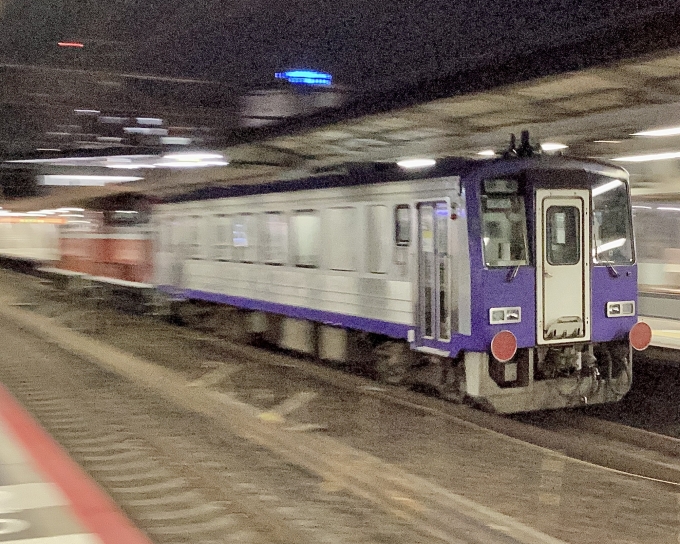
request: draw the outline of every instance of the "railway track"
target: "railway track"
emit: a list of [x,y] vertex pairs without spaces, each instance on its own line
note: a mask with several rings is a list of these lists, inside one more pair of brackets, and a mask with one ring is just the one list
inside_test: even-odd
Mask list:
[[[359,499],[358,511],[380,512],[405,523],[405,527],[394,526],[394,535],[407,527],[406,538],[427,542],[550,542],[505,518],[481,518],[465,499],[425,480],[364,454],[328,441],[339,433],[337,426],[323,421],[324,407],[316,403],[314,390],[325,390],[330,398],[348,396],[350,404],[367,397],[384,411],[402,410],[438,421],[450,421],[475,433],[484,428],[577,459],[675,487],[679,482],[673,443],[658,437],[660,447],[649,448],[649,435],[631,444],[625,428],[605,436],[601,427],[585,435],[586,420],[575,423],[552,421],[527,423],[482,412],[398,388],[386,386],[298,358],[243,345],[235,345],[205,333],[102,310],[82,312],[77,301],[55,300],[33,280],[14,276],[10,288],[19,304],[15,312],[24,315],[24,329],[40,328],[40,314],[49,315],[77,330],[158,364],[134,369],[128,354],[117,353],[118,363],[101,363],[111,375],[121,376],[143,387],[145,392],[163,390],[161,397],[185,411],[214,422],[216,417],[224,419],[217,427],[220,433],[230,432],[247,442],[254,442],[313,476],[314,486],[346,493],[353,500]],[[192,429],[190,425],[155,441],[145,437],[146,458],[163,454],[160,469],[176,466],[181,474],[168,477],[177,483],[188,476],[184,464],[167,458],[168,452],[187,452],[198,447],[196,437],[215,435],[215,429],[209,426]],[[105,450],[93,452],[103,462],[115,460],[133,470],[140,461],[133,449],[117,448],[117,444],[137,444],[132,437],[121,441],[114,432],[108,436],[91,436],[87,440],[103,440]],[[199,481],[235,492],[234,496],[250,497],[243,491],[257,486],[244,480],[234,484],[207,473],[190,475],[190,481]],[[270,541],[310,541],[305,526],[316,523],[309,520],[292,526],[303,535],[291,535],[286,528],[278,537],[275,528],[291,525],[277,521],[271,528]],[[99,358],[97,351],[85,353],[75,343],[70,351],[90,361]],[[132,419],[145,422],[139,428],[151,428],[147,408]],[[245,498],[241,511],[264,511],[258,499],[249,506]],[[228,465],[215,451],[206,466]],[[73,454],[87,468],[92,459],[80,458],[76,447]],[[203,508],[181,507],[182,511],[208,512]],[[242,372],[243,367],[266,369],[262,372]],[[220,506],[225,499],[214,499],[209,508]],[[304,433],[305,448],[301,448],[300,433]],[[146,482],[152,489],[163,482]],[[58,424],[54,431],[47,426],[60,440]],[[114,425],[120,425],[121,417],[114,417]],[[143,497],[152,504],[159,498]],[[463,512],[453,518],[450,512]],[[479,524],[487,529],[479,533]],[[133,504],[125,508],[133,512]]]
[[[170,368],[181,371],[190,379],[206,380],[203,376],[207,370],[213,373],[206,381],[229,381],[232,368],[213,362],[221,360],[238,360],[243,364],[269,367],[279,372],[283,369],[294,369],[317,382],[378,399],[384,403],[395,404],[428,414],[483,428],[587,462],[642,477],[680,484],[680,449],[680,439],[587,415],[578,411],[550,411],[508,418],[483,412],[467,406],[454,404],[401,388],[377,383],[369,379],[318,364],[308,358],[268,350],[264,356],[261,348],[231,342],[214,336],[207,331],[169,325],[150,318],[131,316],[102,308],[101,304],[90,305],[84,313],[81,299],[60,296],[51,307],[43,308],[47,315],[59,315],[68,326],[97,337],[104,337],[115,345],[166,366],[172,357],[168,355],[168,344],[172,340],[191,345],[189,351],[201,354],[184,356],[177,359],[193,361],[204,359],[198,366],[169,364]],[[38,305],[44,298],[45,288],[31,278],[18,276],[22,284],[18,295]],[[155,344],[133,343],[125,340],[138,326],[151,329],[149,336],[161,340]],[[285,395],[265,396],[250,395],[245,400],[264,409],[285,399]],[[176,353],[180,346],[175,343],[169,352]],[[273,379],[283,381],[289,378],[282,375]],[[309,423],[310,428],[323,428],[317,424]],[[269,389],[265,384],[255,392]]]
[[[287,461],[231,433],[192,411],[184,410],[116,375],[75,359],[68,353],[55,353],[51,345],[41,342],[27,352],[26,346],[37,342],[15,329],[5,344],[6,351],[17,356],[14,364],[5,362],[2,366],[3,382],[74,459],[79,462],[154,541],[162,544],[181,542],[316,543],[332,537],[333,542],[374,542],[379,539],[397,542],[414,542],[419,538],[406,524],[354,495],[335,489],[325,490],[319,477],[311,473],[296,471],[294,478],[289,478],[292,465]],[[5,332],[12,329],[3,321]]]

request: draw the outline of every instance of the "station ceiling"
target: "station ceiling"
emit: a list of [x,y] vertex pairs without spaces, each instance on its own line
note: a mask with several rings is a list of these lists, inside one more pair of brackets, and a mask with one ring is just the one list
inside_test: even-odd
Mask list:
[[[27,209],[54,207],[98,195],[124,191],[138,191],[160,196],[186,190],[186,186],[249,183],[353,161],[394,161],[404,158],[461,155],[476,157],[481,150],[506,150],[510,134],[529,129],[533,142],[565,144],[569,155],[608,159],[666,152],[680,154],[680,136],[650,137],[633,135],[646,130],[680,126],[680,55],[680,9],[672,14],[660,13],[656,19],[631,23],[574,44],[490,61],[485,66],[369,97],[361,97],[342,108],[288,121],[272,127],[234,132],[218,148],[230,161],[230,166],[192,171],[146,170],[144,180],[123,185],[71,190],[39,199],[29,199],[13,207]],[[631,171],[634,193],[680,193],[679,159],[619,163]]]

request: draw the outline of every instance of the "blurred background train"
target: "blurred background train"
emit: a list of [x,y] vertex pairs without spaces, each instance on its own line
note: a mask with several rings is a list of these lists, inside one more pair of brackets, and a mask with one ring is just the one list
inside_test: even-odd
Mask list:
[[[512,158],[485,160],[444,159],[429,167],[414,170],[387,163],[352,165],[300,179],[241,186],[202,188],[156,203],[140,195],[122,195],[94,202],[86,209],[63,208],[27,214],[0,214],[0,251],[4,256],[33,260],[52,268],[85,275],[94,281],[151,287],[202,311],[194,313],[228,330],[231,336],[250,338],[255,335],[277,346],[341,364],[363,365],[385,382],[423,385],[450,399],[467,399],[501,413],[618,401],[629,390],[632,380],[631,345],[642,350],[652,337],[648,326],[637,322],[637,267],[634,250],[629,184],[626,170],[602,163],[554,157]],[[645,249],[639,258],[641,282],[661,277]],[[654,205],[634,211],[657,211]]]

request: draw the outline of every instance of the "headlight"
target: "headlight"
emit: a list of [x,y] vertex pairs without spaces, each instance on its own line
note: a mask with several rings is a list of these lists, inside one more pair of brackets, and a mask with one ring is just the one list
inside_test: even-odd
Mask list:
[[517,323],[521,322],[521,307],[502,307],[500,308],[491,308],[489,311],[489,318],[490,324]]
[[635,301],[613,301],[607,303],[606,309],[606,313],[607,317],[627,317],[635,315]]

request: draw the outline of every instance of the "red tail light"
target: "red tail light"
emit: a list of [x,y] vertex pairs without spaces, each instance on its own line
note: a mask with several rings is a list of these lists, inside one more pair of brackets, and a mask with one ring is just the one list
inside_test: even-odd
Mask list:
[[493,338],[491,344],[491,351],[493,356],[500,362],[506,362],[513,358],[517,350],[517,340],[515,336],[511,331],[504,330],[497,333]]
[[652,331],[650,326],[644,322],[637,322],[631,329],[629,333],[629,340],[631,345],[635,350],[640,351],[644,350],[650,345],[652,338]]

